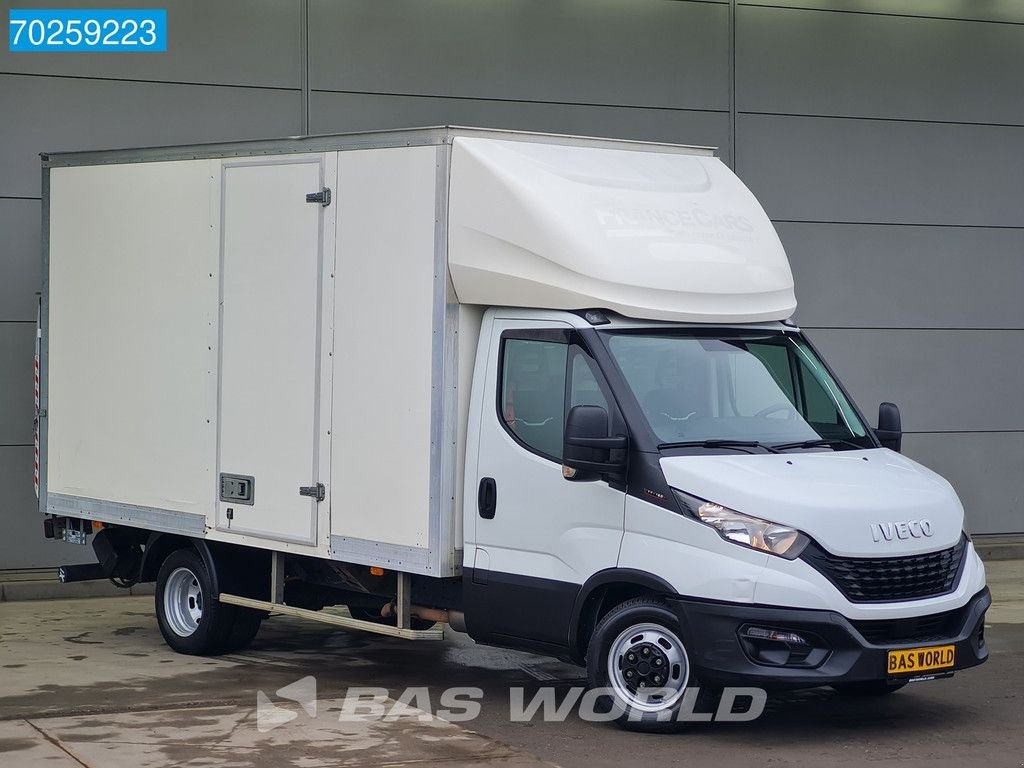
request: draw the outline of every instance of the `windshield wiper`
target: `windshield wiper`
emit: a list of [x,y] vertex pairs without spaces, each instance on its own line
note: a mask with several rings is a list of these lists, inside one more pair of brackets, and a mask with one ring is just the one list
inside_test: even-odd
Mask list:
[[780,453],[776,446],[773,446],[756,441],[737,440],[725,439],[709,439],[707,440],[702,440],[662,443],[658,445],[658,449],[671,448],[693,447],[716,448],[734,448],[738,449],[747,448],[762,448],[772,453]]
[[790,449],[800,448],[804,449],[816,447],[831,447],[838,444],[850,446],[855,449],[864,451],[865,447],[847,439],[839,438],[819,438],[804,441],[776,444],[771,446],[778,451],[784,451]]

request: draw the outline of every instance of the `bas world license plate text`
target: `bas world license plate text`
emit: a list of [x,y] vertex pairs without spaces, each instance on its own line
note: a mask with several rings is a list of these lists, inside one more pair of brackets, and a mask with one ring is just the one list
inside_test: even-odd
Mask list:
[[908,673],[916,673],[930,670],[952,668],[955,662],[955,645],[942,646],[888,651],[887,669],[888,675],[898,675]]

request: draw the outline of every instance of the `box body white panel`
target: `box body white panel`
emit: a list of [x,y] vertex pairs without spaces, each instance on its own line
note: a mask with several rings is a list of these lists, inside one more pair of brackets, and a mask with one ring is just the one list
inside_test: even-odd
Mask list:
[[215,494],[216,438],[216,350],[217,274],[219,202],[210,198],[216,160],[56,168],[50,171],[49,281],[47,451],[47,492],[205,516],[211,510]]
[[331,535],[417,548],[429,547],[430,519],[434,342],[443,340],[434,326],[435,286],[435,205],[438,147],[416,147],[405,149],[373,149],[340,153],[338,174],[344,186],[338,200],[339,229],[335,257],[335,309],[331,490]]

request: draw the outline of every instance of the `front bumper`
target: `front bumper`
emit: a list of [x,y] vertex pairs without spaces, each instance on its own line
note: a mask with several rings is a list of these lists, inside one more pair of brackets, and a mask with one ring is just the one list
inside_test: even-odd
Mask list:
[[[887,654],[891,650],[949,645],[955,645],[955,665],[951,668],[921,674],[942,674],[982,664],[989,656],[984,639],[984,615],[992,601],[987,586],[976,594],[962,607],[939,616],[886,622],[853,622],[833,611],[756,606],[675,598],[668,600],[681,623],[694,673],[699,681],[708,685],[755,685],[763,687],[809,687],[841,683],[904,678],[908,675],[888,677]],[[740,628],[752,626],[796,633],[811,640],[815,649],[802,660],[795,653],[788,662],[774,652],[761,653],[762,646],[740,639]]]

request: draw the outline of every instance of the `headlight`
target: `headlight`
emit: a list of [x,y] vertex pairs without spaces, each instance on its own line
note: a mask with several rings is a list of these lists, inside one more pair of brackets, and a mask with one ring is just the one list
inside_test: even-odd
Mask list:
[[677,491],[677,495],[685,510],[697,519],[715,529],[723,539],[737,544],[792,560],[798,557],[810,540],[800,531],[794,528],[745,515],[716,503],[706,501]]

